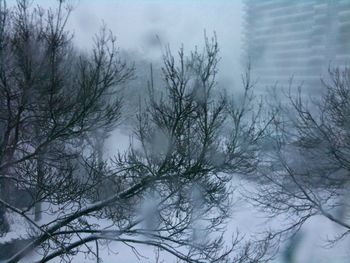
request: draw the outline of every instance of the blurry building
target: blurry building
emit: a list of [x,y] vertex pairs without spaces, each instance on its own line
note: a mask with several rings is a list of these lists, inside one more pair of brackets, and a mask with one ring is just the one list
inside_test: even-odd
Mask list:
[[294,84],[302,84],[311,90],[320,88],[320,78],[327,76],[328,67],[342,66],[350,66],[350,0],[245,0],[244,10],[245,14],[244,30],[245,38],[243,43],[245,62],[250,61],[252,75],[258,82],[258,86],[287,85],[292,75]]

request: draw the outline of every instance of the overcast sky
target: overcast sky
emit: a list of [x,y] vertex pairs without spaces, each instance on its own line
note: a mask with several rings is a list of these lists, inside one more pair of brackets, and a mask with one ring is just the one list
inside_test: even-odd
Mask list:
[[240,45],[241,39],[242,4],[241,0],[179,0],[175,1],[157,0],[103,0],[95,1],[81,0],[77,3],[68,26],[74,30],[77,43],[83,47],[88,47],[91,42],[91,37],[96,33],[103,22],[112,30],[117,37],[119,46],[128,50],[136,50],[147,56],[156,57],[161,55],[162,46],[169,44],[172,50],[177,50],[183,42],[186,50],[190,50],[196,45],[201,46],[203,42],[204,30],[209,37],[215,30],[219,42],[222,60],[220,64],[220,78],[229,80],[234,85],[235,80],[240,73],[239,62],[241,51]]
[[[227,88],[239,87],[241,70],[240,66],[241,46],[242,0],[69,0],[75,7],[68,24],[69,29],[73,30],[75,37],[75,41],[81,48],[85,49],[91,46],[93,36],[99,29],[103,23],[117,36],[118,44],[121,48],[128,50],[135,50],[148,57],[160,57],[163,47],[168,43],[174,52],[182,43],[187,51],[191,50],[195,45],[202,46],[203,42],[204,30],[210,37],[215,30],[221,51],[220,74],[221,85],[232,86]],[[52,6],[57,6],[57,0],[33,0],[34,6],[38,4],[45,7]],[[10,5],[16,0],[9,0]]]
[[[191,50],[195,45],[202,46],[203,42],[204,30],[210,37],[215,30],[221,51],[220,74],[221,84],[226,84],[225,80],[229,81],[231,87],[240,85],[240,66],[241,42],[242,0],[115,0],[73,0],[75,8],[71,16],[68,26],[75,33],[75,42],[83,49],[91,47],[93,36],[104,22],[110,28],[117,37],[119,47],[129,50],[135,50],[148,57],[159,57],[165,44],[170,44],[171,50],[177,50],[182,43],[187,51]],[[55,0],[38,0],[33,3],[45,6],[54,6]]]

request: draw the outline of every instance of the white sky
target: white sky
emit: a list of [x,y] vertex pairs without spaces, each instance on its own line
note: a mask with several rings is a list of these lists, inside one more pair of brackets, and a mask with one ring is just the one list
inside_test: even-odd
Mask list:
[[[103,22],[117,36],[118,46],[127,50],[136,50],[149,57],[156,58],[161,56],[163,47],[168,44],[175,53],[182,43],[187,51],[192,50],[196,44],[199,48],[203,45],[204,31],[208,32],[206,36],[211,36],[215,30],[221,51],[220,54],[222,59],[219,65],[219,74],[220,84],[229,90],[240,88],[241,80],[240,75],[242,71],[240,62],[241,46],[242,0],[69,0],[75,7],[68,24],[68,28],[74,32],[76,43],[83,49],[89,48],[92,42],[92,38],[98,31]],[[57,6],[57,0],[32,0],[34,6],[39,5],[46,7],[52,7]],[[16,0],[8,0],[9,5],[14,4]],[[160,43],[157,39],[158,35]]]
[[[210,37],[215,30],[218,39],[221,57],[219,77],[223,85],[228,89],[240,86],[240,55],[242,50],[240,46],[241,40],[242,0],[142,0],[72,0],[75,7],[67,27],[74,31],[76,43],[82,48],[87,48],[91,46],[92,38],[103,23],[116,34],[119,47],[129,50],[136,50],[149,57],[159,57],[165,44],[169,44],[174,53],[183,43],[186,51],[193,49],[195,45],[203,46],[204,30]],[[38,0],[33,3],[45,6],[54,6],[55,0]],[[157,35],[161,42],[157,41]]]

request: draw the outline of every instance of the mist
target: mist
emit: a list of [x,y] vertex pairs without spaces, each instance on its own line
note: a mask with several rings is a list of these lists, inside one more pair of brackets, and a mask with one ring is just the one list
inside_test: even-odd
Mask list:
[[349,134],[350,90],[350,19],[350,4],[343,0],[327,1],[183,0],[119,0],[25,1],[0,1],[0,228],[0,262],[116,262],[243,262],[304,263],[348,262],[350,238],[349,208],[350,138]]
[[176,50],[184,45],[185,50],[190,51],[196,46],[202,47],[204,39],[204,34],[211,36],[216,33],[219,42],[221,62],[219,68],[220,72],[219,76],[225,83],[226,89],[238,88],[241,84],[240,72],[241,68],[241,39],[242,33],[241,29],[243,9],[241,1],[196,1],[154,1],[150,0],[142,1],[104,1],[81,1],[76,5],[76,9],[73,13],[69,26],[74,29],[76,43],[82,48],[90,48],[92,41],[91,36],[98,31],[103,23],[117,36],[117,43],[123,50],[137,52],[147,58],[157,60],[161,59],[165,46],[169,45],[172,50]]

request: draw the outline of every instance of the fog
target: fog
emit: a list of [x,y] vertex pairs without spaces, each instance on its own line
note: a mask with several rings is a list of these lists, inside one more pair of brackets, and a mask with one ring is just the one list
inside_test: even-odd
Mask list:
[[242,9],[242,1],[235,0],[205,1],[194,0],[186,1],[162,1],[158,0],[134,1],[114,1],[110,0],[94,1],[81,0],[76,4],[69,25],[74,31],[76,43],[81,47],[90,48],[92,41],[92,37],[104,23],[117,37],[118,46],[128,51],[136,51],[147,58],[160,59],[165,47],[168,43],[172,51],[177,51],[183,44],[188,53],[196,46],[201,47],[204,42],[204,33],[209,37],[216,33],[219,44],[221,60],[219,67],[219,76],[221,80],[227,82],[226,89],[240,88],[241,82],[240,73],[241,65]]
[[[317,46],[320,42],[330,45],[344,47],[342,31],[350,32],[350,23],[336,32],[335,40],[330,44],[330,36],[313,24],[318,18],[308,22],[311,29],[284,23],[286,13],[276,12],[277,21],[264,14],[255,21],[254,11],[248,19],[247,3],[263,3],[258,1],[238,0],[71,0],[70,5],[73,9],[65,28],[73,34],[73,40],[82,74],[75,81],[74,68],[70,69],[68,64],[53,69],[71,74],[60,92],[52,91],[51,97],[40,93],[40,99],[49,101],[82,83],[82,88],[72,95],[71,112],[65,110],[64,97],[57,99],[57,114],[49,104],[49,116],[38,121],[47,136],[46,129],[56,131],[56,119],[63,123],[82,108],[91,106],[92,110],[76,114],[82,117],[62,129],[62,141],[53,147],[53,155],[47,157],[48,188],[47,195],[37,200],[32,196],[33,185],[39,184],[39,163],[45,154],[41,154],[42,144],[37,147],[33,128],[23,129],[24,147],[16,149],[21,157],[12,170],[25,178],[17,182],[21,191],[31,194],[34,201],[23,213],[5,202],[0,202],[0,214],[9,220],[8,234],[0,235],[0,262],[12,253],[16,255],[40,234],[44,241],[19,262],[42,260],[40,254],[55,255],[54,251],[60,252],[67,261],[84,262],[113,262],[117,259],[123,262],[178,262],[176,257],[186,260],[202,256],[196,249],[211,242],[216,233],[223,233],[224,247],[237,241],[238,256],[242,256],[242,262],[252,262],[239,253],[259,255],[261,247],[249,247],[251,240],[271,245],[272,263],[310,263],[347,262],[350,256],[348,188],[349,138],[347,117],[350,110],[350,100],[343,99],[345,87],[350,88],[350,74],[333,74],[339,97],[328,95],[324,108],[315,103],[310,111],[302,96],[281,99],[282,93],[292,87],[291,80],[294,76],[296,87],[308,77],[316,84],[305,85],[309,97],[319,97],[321,82],[318,77],[327,75],[327,63],[340,60],[335,51],[318,60],[326,50]],[[135,74],[125,81],[116,81],[117,91],[107,88],[96,104],[83,96],[97,96],[99,86],[114,78],[109,76],[108,47],[90,60],[83,56],[91,51],[97,34],[103,26],[116,36],[118,49],[128,65],[132,65],[135,57]],[[71,181],[57,182],[55,171],[63,168],[54,162],[56,158],[63,158],[68,177],[77,172],[89,174],[80,182],[95,184],[86,186],[79,197],[80,188],[71,188]],[[171,68],[171,59],[179,60],[178,51],[183,45],[185,56],[197,48],[200,52],[192,57],[192,68],[181,75],[177,67]],[[75,255],[64,255],[66,247],[85,238],[91,231],[94,245],[84,247]],[[216,61],[218,73],[216,80],[220,92],[224,90],[235,96],[232,103],[225,97],[227,93],[210,93],[211,78],[202,77],[207,71],[210,77],[216,73]],[[109,94],[126,94],[122,105],[116,104],[121,110],[114,116],[108,106],[113,97]],[[242,73],[246,72],[248,62],[252,62],[252,83],[258,82],[257,90],[242,80]],[[265,236],[268,231],[282,231],[280,243],[268,244],[269,239]],[[205,39],[216,35],[219,48],[219,59],[215,57],[215,43],[205,49]],[[171,70],[162,72],[160,68],[168,47],[174,56],[167,59]],[[33,3],[48,8],[55,8],[57,0],[38,0]],[[149,71],[152,62],[155,82],[171,79],[168,86],[162,82],[151,86]],[[43,219],[31,219],[36,208],[36,201],[44,213]],[[310,78],[308,70],[317,63],[323,63],[320,72],[313,71]],[[269,98],[265,88],[275,88],[277,96]],[[293,2],[281,1],[274,2],[282,9]],[[102,68],[107,77],[101,81],[97,72]],[[29,115],[37,109],[36,101],[28,109]],[[312,119],[314,108],[321,109],[321,114]],[[63,235],[62,240],[53,238],[61,228]],[[267,10],[273,2],[267,0],[261,10]],[[44,84],[49,73],[44,69],[41,77]],[[280,101],[289,101],[292,109],[280,105]],[[180,107],[174,127],[169,124]],[[71,63],[66,53],[60,56],[65,63]],[[96,122],[96,127],[84,130],[86,125]],[[344,53],[345,61],[350,55],[346,46]],[[214,251],[220,246],[215,243],[208,251]],[[174,84],[186,86],[190,91],[180,89]],[[66,189],[69,194],[60,197],[60,191]],[[46,60],[40,56],[43,61],[37,68],[45,67]],[[312,35],[320,32],[322,42]],[[212,54],[215,59],[203,67]],[[163,84],[168,93],[157,90]],[[281,143],[279,134],[289,137]],[[339,238],[339,242],[327,242],[330,238]],[[177,128],[182,119],[186,119],[186,124]],[[330,26],[335,27],[338,22],[328,21]],[[291,27],[298,31],[295,35],[289,32]],[[128,68],[118,62],[122,72]],[[324,7],[320,4],[315,10],[315,14]],[[332,113],[320,119],[328,109]],[[55,225],[73,219],[55,229]],[[200,261],[209,263],[212,256]],[[303,38],[301,42],[294,39],[296,35]],[[234,241],[236,230],[241,236]],[[15,0],[8,0],[9,6],[14,5]],[[344,155],[331,155],[339,150]],[[70,166],[70,158],[78,160]],[[14,83],[20,80],[13,73]],[[153,185],[148,186],[148,174]],[[164,94],[171,99],[162,101]],[[3,205],[12,211],[1,210]],[[285,50],[277,50],[286,43]],[[5,128],[0,121],[0,132]],[[106,119],[107,125],[98,125]],[[299,46],[302,51],[294,55]],[[181,115],[188,107],[189,113]],[[149,103],[147,110],[142,103]],[[57,257],[51,262],[59,262]],[[180,103],[173,98],[180,98]]]

